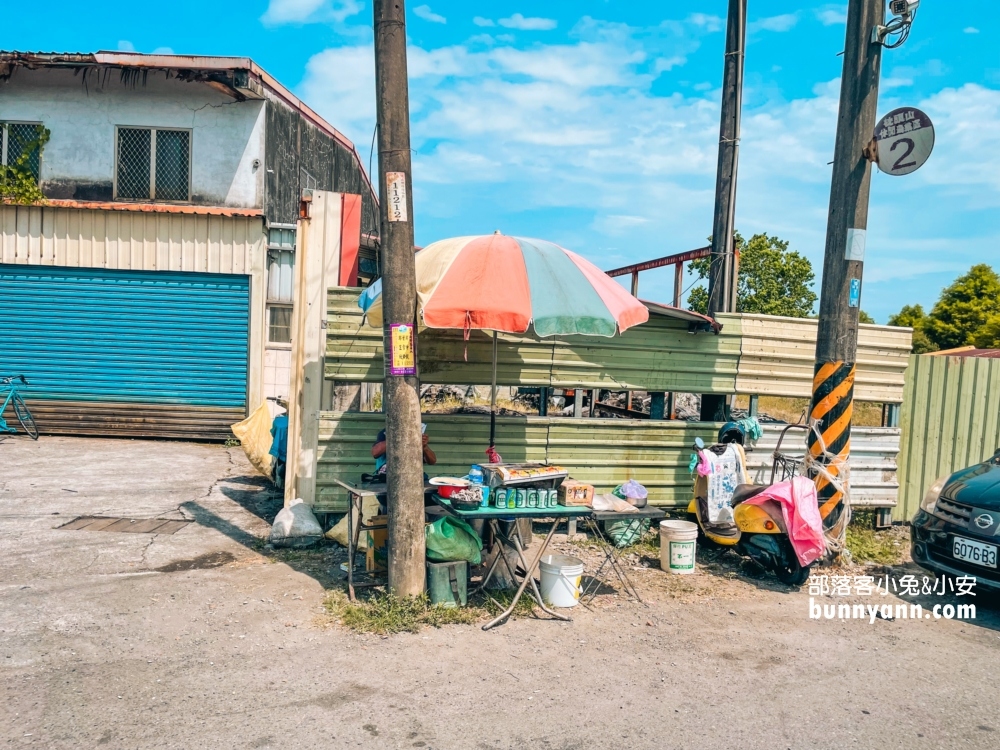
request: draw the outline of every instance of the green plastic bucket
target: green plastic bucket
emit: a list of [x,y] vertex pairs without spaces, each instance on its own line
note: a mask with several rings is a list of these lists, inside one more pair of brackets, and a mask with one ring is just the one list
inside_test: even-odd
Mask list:
[[431,603],[447,607],[467,606],[468,563],[466,561],[436,562],[426,561],[427,573],[427,591]]

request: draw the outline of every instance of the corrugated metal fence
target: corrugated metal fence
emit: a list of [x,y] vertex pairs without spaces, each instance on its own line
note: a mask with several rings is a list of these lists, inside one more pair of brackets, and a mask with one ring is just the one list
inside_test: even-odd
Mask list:
[[[897,457],[899,452],[900,432],[899,428],[870,428],[852,427],[850,455],[852,505],[859,507],[890,507],[896,504],[898,488],[897,473]],[[787,425],[779,424],[764,424],[763,436],[747,454],[748,469],[753,483],[766,483],[770,481],[773,463],[773,454],[777,446],[780,434]],[[782,455],[802,457],[806,447],[806,434],[804,430],[793,428],[786,434],[781,446]]]
[[[809,397],[811,390],[817,322],[809,320],[743,314],[718,316],[723,325],[721,334],[689,333],[687,323],[652,313],[649,322],[612,338],[577,336],[540,339],[529,336],[499,335],[497,382],[502,385],[573,387],[726,394],[738,393]],[[358,289],[331,288],[328,303],[326,378],[339,381],[379,381],[383,378],[382,331],[362,324],[362,315],[357,303]],[[474,330],[466,343],[461,331],[427,330],[419,335],[418,354],[421,381],[429,383],[486,385],[490,383],[491,343],[488,335]],[[858,375],[855,396],[858,400],[902,402],[904,374],[912,335],[909,329],[862,325],[859,335]]]
[[[718,319],[726,329],[738,331],[741,335],[741,350],[735,389],[735,393],[806,398],[811,397],[818,320],[745,314],[719,314]],[[854,398],[863,401],[901,403],[905,371],[910,353],[912,333],[908,328],[868,325],[860,325],[858,334],[857,367]]]
[[924,492],[936,478],[985,460],[1000,446],[1000,359],[916,355],[911,357],[901,415],[902,437],[900,461],[900,492],[895,518],[908,521],[914,515]]
[[[691,498],[692,478],[687,469],[695,436],[713,443],[720,426],[714,423],[525,417],[497,419],[498,447],[507,462],[546,461],[566,467],[574,478],[594,484],[598,491],[608,491],[632,477],[648,488],[652,504],[664,506],[685,506]],[[359,480],[361,474],[372,470],[371,446],[385,422],[383,413],[325,412],[321,415],[317,480],[317,508],[326,511],[344,511],[347,501],[333,479]],[[892,506],[896,495],[896,459],[899,431],[891,428],[859,428],[852,433],[852,473],[853,499],[856,506]],[[440,461],[430,472],[436,475],[464,475],[471,464],[484,460],[483,450],[488,443],[489,418],[470,415],[430,415],[424,415],[430,442]],[[747,455],[751,481],[764,482],[770,478],[772,455],[783,425],[766,425],[763,436]],[[801,454],[804,450],[804,433],[791,431],[782,446],[783,454]]]
[[[683,507],[690,499],[692,481],[687,466],[695,436],[711,442],[720,427],[712,423],[525,417],[497,419],[497,444],[506,462],[547,461],[567,468],[573,477],[594,484],[599,491],[608,491],[631,477],[648,487],[652,504]],[[345,511],[346,497],[332,479],[358,481],[362,472],[372,472],[371,447],[384,424],[383,413],[345,412],[321,413],[317,475],[316,508],[322,511]],[[489,418],[469,415],[431,415],[423,416],[431,444],[440,462],[430,471],[435,475],[465,475],[471,464],[483,461],[489,434]]]

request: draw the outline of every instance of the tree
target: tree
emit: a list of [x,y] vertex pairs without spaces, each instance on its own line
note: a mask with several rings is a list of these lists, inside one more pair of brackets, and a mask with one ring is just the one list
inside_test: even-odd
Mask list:
[[859,323],[866,324],[875,324],[876,322],[874,318],[869,314],[863,310],[859,310]]
[[[817,298],[811,287],[815,277],[810,261],[797,252],[788,250],[788,242],[764,233],[754,235],[747,241],[737,232],[735,236],[735,243],[740,252],[739,277],[737,284],[737,311],[742,312],[798,317],[809,317]],[[689,309],[707,314],[708,292],[704,286],[698,286],[691,291],[688,300]],[[700,279],[708,279],[711,258],[703,258],[691,262],[691,267]]]
[[891,326],[909,327],[913,329],[912,342],[912,351],[915,355],[934,351],[938,348],[932,343],[926,332],[926,328],[929,322],[929,318],[920,304],[906,305],[896,314],[890,317],[888,323]]
[[973,343],[977,348],[988,349],[1000,349],[1000,315],[992,315],[986,321],[982,327],[976,332]]
[[988,264],[979,264],[972,267],[968,273],[958,278],[952,285],[945,289],[929,315],[925,330],[932,343],[942,350],[976,344],[977,337],[982,330],[984,341],[989,340],[989,331],[985,330],[988,322],[1000,314],[1000,277]]

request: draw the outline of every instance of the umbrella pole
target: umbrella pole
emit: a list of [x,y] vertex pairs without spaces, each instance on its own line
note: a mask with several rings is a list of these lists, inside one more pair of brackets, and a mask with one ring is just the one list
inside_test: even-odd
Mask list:
[[490,438],[489,447],[493,448],[495,444],[496,412],[497,380],[497,332],[493,331],[492,354],[492,371],[491,394],[491,407]]

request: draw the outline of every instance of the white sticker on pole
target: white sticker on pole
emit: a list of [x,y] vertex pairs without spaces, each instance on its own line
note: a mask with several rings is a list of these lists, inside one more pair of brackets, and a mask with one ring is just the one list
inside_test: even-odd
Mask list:
[[849,261],[864,261],[866,237],[866,229],[848,228],[847,233],[845,258]]
[[404,172],[386,172],[386,197],[388,209],[388,222],[404,222],[408,221],[406,177]]
[[877,163],[880,171],[890,175],[897,176],[908,174],[916,170],[926,162],[933,148],[935,139],[933,126],[929,117],[919,109],[908,107],[902,107],[894,110],[881,118],[876,125],[874,135],[877,145]]

